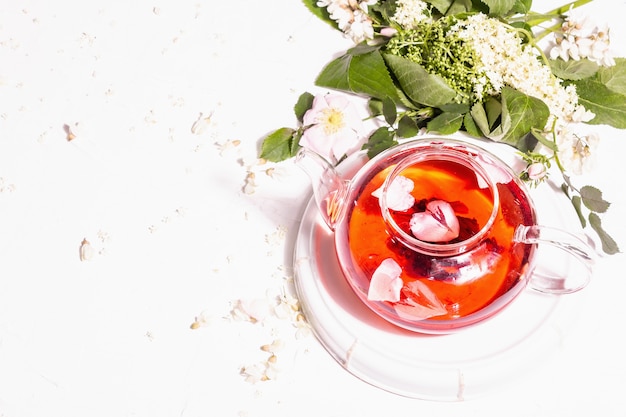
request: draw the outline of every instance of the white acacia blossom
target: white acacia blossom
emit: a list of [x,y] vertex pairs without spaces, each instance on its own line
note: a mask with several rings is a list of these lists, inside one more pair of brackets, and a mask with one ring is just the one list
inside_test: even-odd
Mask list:
[[391,20],[397,23],[404,29],[415,29],[419,23],[430,18],[428,11],[428,4],[421,0],[396,0],[396,9],[394,14],[391,18]]
[[561,58],[567,62],[569,59],[578,60],[586,58],[598,64],[607,67],[615,65],[615,62],[610,45],[609,29],[606,25],[601,27],[592,22],[588,15],[581,14],[579,10],[571,10],[565,20],[561,28],[562,33],[556,36],[555,43],[549,52],[551,59]]
[[490,18],[483,14],[477,14],[458,22],[451,30],[457,32],[458,36],[470,43],[475,51],[482,67],[485,78],[476,80],[477,88],[476,93],[480,99],[481,94],[497,95],[505,85],[513,88],[527,95],[540,99],[548,106],[551,116],[546,126],[550,130],[555,120],[559,123],[584,122],[592,119],[594,114],[585,110],[583,106],[578,104],[578,97],[574,86],[563,86],[560,79],[553,75],[549,66],[542,63],[531,46],[523,44],[522,39],[507,25],[495,19]]
[[337,22],[338,27],[348,37],[352,39],[356,44],[366,40],[374,38],[374,31],[372,21],[368,13],[368,6],[376,4],[378,0],[320,0],[316,3],[318,7],[326,7],[329,14],[330,18]]
[[586,135],[582,135],[566,130],[565,130],[557,136],[558,156],[565,170],[574,175],[581,175],[592,170],[595,160],[596,150],[599,143],[599,136],[594,133]]

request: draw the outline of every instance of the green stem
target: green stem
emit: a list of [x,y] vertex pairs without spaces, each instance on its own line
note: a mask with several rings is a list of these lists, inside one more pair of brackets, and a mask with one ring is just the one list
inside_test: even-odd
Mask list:
[[572,8],[576,8],[591,2],[594,0],[577,0],[564,5],[552,10],[552,11],[548,12],[548,14],[553,14],[562,15],[569,11],[571,7]]
[[536,13],[532,12],[522,17],[515,19],[511,19],[510,22],[517,21],[521,21],[527,24],[532,27],[547,21],[555,19],[560,17],[566,13],[572,8],[576,8],[592,2],[594,0],[578,0],[563,5],[545,13]]
[[557,31],[562,27],[563,23],[562,22],[558,22],[553,25],[547,28],[540,32],[536,33],[534,37],[535,41],[536,42],[537,42],[546,36],[552,33]]

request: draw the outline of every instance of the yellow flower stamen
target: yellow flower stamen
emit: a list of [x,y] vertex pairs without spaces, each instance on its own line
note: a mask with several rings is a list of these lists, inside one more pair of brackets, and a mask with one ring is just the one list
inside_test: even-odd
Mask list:
[[323,110],[323,118],[322,125],[323,123],[325,134],[329,135],[333,134],[345,127],[344,114],[340,110],[332,108],[328,108]]

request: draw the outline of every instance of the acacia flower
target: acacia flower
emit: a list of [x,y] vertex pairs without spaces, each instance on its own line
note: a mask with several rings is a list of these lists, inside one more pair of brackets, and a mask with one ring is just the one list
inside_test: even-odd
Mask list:
[[313,151],[330,161],[335,163],[343,157],[359,149],[361,145],[361,131],[363,127],[363,121],[359,116],[355,107],[345,96],[328,94],[315,96],[311,109],[304,114],[303,122],[305,129],[299,144],[304,147]]
[[569,132],[559,135],[557,140],[558,150],[558,155],[561,162],[566,171],[576,175],[581,175],[586,172],[590,171],[595,161],[595,151],[599,142],[598,134],[580,135]]
[[341,31],[348,37],[352,39],[355,43],[359,43],[363,41],[374,37],[374,31],[371,18],[368,14],[368,6],[376,4],[378,0],[320,0],[316,3],[318,7],[326,7],[329,17],[334,20]]
[[591,21],[587,15],[583,15],[574,10],[571,10],[565,20],[561,28],[561,33],[555,36],[555,45],[550,49],[549,54],[552,59],[560,58],[567,62],[569,59],[578,60],[586,58],[602,66],[612,66],[616,64],[610,48],[610,40],[608,27],[603,27],[597,26]]

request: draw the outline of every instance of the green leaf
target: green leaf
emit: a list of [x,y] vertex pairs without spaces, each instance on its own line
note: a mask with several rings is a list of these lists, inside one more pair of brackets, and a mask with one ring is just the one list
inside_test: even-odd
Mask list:
[[599,65],[587,59],[573,60],[565,61],[561,59],[556,59],[554,60],[549,60],[550,67],[554,75],[564,80],[579,80],[594,76],[599,69]]
[[454,0],[449,7],[446,12],[446,16],[451,16],[466,13],[473,10],[473,4],[472,0]]
[[407,115],[403,115],[398,122],[398,126],[396,132],[397,135],[402,138],[408,138],[416,136],[419,132],[420,129],[415,120],[411,117]]
[[384,59],[406,95],[415,102],[427,106],[439,107],[452,101],[457,93],[450,87],[446,83],[442,77],[429,73],[420,65],[405,58],[389,54],[385,54]]
[[398,143],[394,138],[394,132],[386,127],[380,127],[372,134],[368,140],[364,145],[362,149],[367,150],[367,155],[371,158],[383,151]]
[[296,156],[298,152],[301,147],[299,143],[301,138],[303,134],[303,129],[299,129],[297,130],[296,130],[291,141],[290,152],[290,156],[292,157]]
[[295,130],[287,127],[278,129],[267,136],[264,140],[262,144],[260,156],[262,158],[272,162],[279,162],[295,156],[293,143]]
[[612,255],[620,252],[619,248],[615,240],[605,232],[602,226],[600,217],[595,213],[589,213],[589,222],[592,228],[598,235],[601,241],[603,251],[607,254]]
[[341,57],[330,62],[322,71],[315,82],[318,86],[341,90],[358,94],[362,94],[382,100],[390,98],[397,104],[407,104],[405,99],[399,94],[398,90],[391,77],[383,59],[377,48],[364,53],[363,48],[354,48]]
[[390,98],[386,98],[382,101],[383,107],[383,115],[387,123],[391,126],[395,123],[397,116],[397,109],[395,104]]
[[616,65],[609,67],[601,67],[598,72],[598,80],[605,85],[609,90],[626,96],[626,58],[615,58]]
[[451,102],[453,103],[448,103],[443,105],[439,107],[442,111],[447,112],[458,113],[463,114],[467,113],[470,109],[469,105],[466,103],[457,103]]
[[378,116],[383,114],[383,105],[382,100],[375,98],[370,98],[367,103],[370,115],[373,116]]
[[480,0],[484,3],[489,7],[489,14],[493,16],[501,16],[505,15],[512,10],[513,7],[516,6],[517,0]]
[[511,13],[520,14],[526,14],[530,12],[532,7],[532,0],[516,0],[515,4],[511,10]]
[[548,106],[542,101],[538,99],[527,95],[509,87],[502,88],[502,126],[504,127],[502,141],[510,144],[522,151],[527,151],[528,145],[526,141],[526,136],[531,132],[533,128],[543,128],[547,122],[550,112]]
[[482,135],[487,136],[491,133],[491,129],[485,109],[481,103],[476,103],[472,108],[470,112],[475,126],[482,132]]
[[532,136],[540,143],[546,147],[554,152],[558,151],[558,147],[554,141],[549,139],[545,137],[543,133],[543,129],[533,128],[531,131]]
[[586,227],[586,219],[582,211],[582,201],[580,197],[581,196],[573,196],[571,200],[577,215],[580,221],[583,228]]
[[599,213],[603,213],[607,211],[610,206],[610,203],[604,200],[602,196],[602,192],[598,189],[594,187],[590,186],[583,186],[580,191],[581,198],[584,205],[591,211]]
[[437,132],[441,134],[446,135],[452,134],[456,132],[461,128],[463,121],[463,114],[456,113],[452,113],[444,112],[428,122],[427,129],[432,132]]
[[346,91],[352,91],[350,87],[349,78],[350,67],[352,59],[352,55],[348,54],[344,54],[344,55],[328,63],[322,70],[315,81],[315,84],[322,87]]
[[489,128],[490,130],[493,129],[497,122],[501,119],[502,113],[502,106],[501,102],[496,99],[492,97],[490,97],[485,101],[485,105],[484,105],[488,122]]
[[474,137],[479,137],[483,136],[481,130],[480,130],[470,112],[466,113],[464,117],[463,124],[465,131],[470,135]]
[[445,15],[448,10],[454,2],[453,0],[426,0],[426,2],[433,6],[440,14]]
[[626,129],[626,95],[615,92],[594,77],[593,79],[586,79],[574,82],[576,86],[579,99],[579,103],[583,105],[586,109],[594,113],[596,115],[588,124],[605,124],[620,129]]
[[294,112],[299,122],[302,123],[303,121],[304,114],[311,108],[313,103],[314,97],[311,93],[305,92],[299,96],[298,100],[294,108]]

